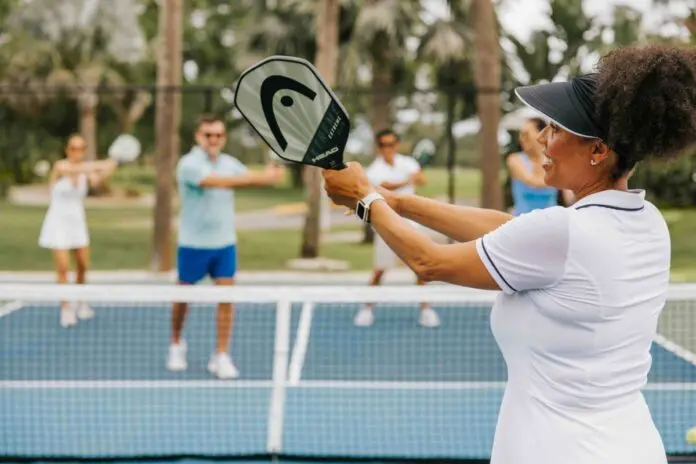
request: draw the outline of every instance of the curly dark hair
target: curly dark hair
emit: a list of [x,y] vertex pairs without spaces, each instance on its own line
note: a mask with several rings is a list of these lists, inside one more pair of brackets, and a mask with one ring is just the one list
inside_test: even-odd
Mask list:
[[596,116],[602,127],[606,129],[605,141],[617,154],[618,160],[612,174],[616,179],[631,170],[639,162],[649,157],[666,158],[677,156],[696,144],[696,47],[688,48],[653,44],[620,48],[602,57],[598,67],[598,79],[595,97]]

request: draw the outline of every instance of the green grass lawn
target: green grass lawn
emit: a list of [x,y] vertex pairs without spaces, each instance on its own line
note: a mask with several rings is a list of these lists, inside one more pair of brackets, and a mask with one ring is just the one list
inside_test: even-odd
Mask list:
[[[240,189],[236,191],[236,205],[238,211],[247,211],[272,208],[278,205],[304,201],[305,197],[303,189],[299,188],[293,188],[288,175],[286,181],[280,185],[270,188],[256,188]],[[155,180],[155,171],[153,166],[123,166],[115,172],[110,182],[114,187],[135,191],[147,194],[154,192]],[[251,166],[252,169],[261,169],[262,167]]]
[[[91,208],[87,211],[92,243],[92,268],[104,270],[129,269],[147,269],[153,232],[146,224],[152,212],[146,208],[115,208],[111,209]],[[0,270],[52,270],[51,253],[38,247],[37,240],[46,208],[13,206],[0,202]],[[271,270],[284,269],[288,260],[298,257],[301,237],[301,230],[276,230],[239,231],[239,252],[240,268],[246,270]],[[673,281],[696,281],[696,209],[690,210],[673,210],[664,212],[672,234],[673,260]],[[371,246],[354,243],[325,243],[320,253],[325,257],[349,261],[352,270],[369,270],[372,257]],[[357,222],[355,226],[336,228],[335,231],[358,230]]]
[[[146,269],[149,262],[152,237],[152,229],[141,226],[150,219],[151,210],[143,208],[124,208],[112,209],[90,208],[88,214],[92,253],[92,268],[102,270],[133,269]],[[3,225],[0,229],[0,271],[25,270],[30,271],[49,270],[53,268],[50,251],[40,248],[37,243],[45,208],[33,207],[19,207],[0,203],[0,215]],[[277,230],[238,231],[240,269],[251,270],[284,269],[288,260],[299,257],[301,230]],[[371,247],[345,243],[332,243],[324,246],[322,256],[349,261],[354,269],[368,269],[371,261]],[[357,221],[354,227],[335,228],[335,231],[358,230]]]
[[688,210],[673,210],[664,212],[664,216],[669,226],[672,240],[672,278],[674,281],[687,282],[696,282],[696,209]]
[[[88,209],[88,218],[93,253],[92,268],[105,270],[122,269],[145,269],[149,263],[152,233],[148,225],[152,214],[151,209],[142,207],[117,207],[103,208],[96,207]],[[0,215],[3,225],[0,231],[0,270],[52,270],[51,253],[37,246],[38,236],[45,211],[43,207],[21,207],[0,203]],[[298,257],[301,237],[299,230],[277,231],[239,231],[240,251],[240,267],[247,270],[284,269],[287,260]],[[236,192],[236,205],[239,212],[273,208],[280,205],[303,202],[305,198],[304,189],[291,187],[289,176],[284,183],[274,188],[241,189]],[[370,246],[344,243],[332,243],[322,248],[322,256],[329,258],[345,260],[356,270],[369,269],[372,257]],[[145,193],[151,193],[154,187],[155,172],[153,167],[125,166],[117,171],[112,180],[114,186],[136,190]],[[480,177],[477,170],[459,168],[456,172],[456,192],[459,199],[477,198],[480,188]],[[429,182],[419,190],[420,194],[433,197],[445,197],[447,193],[447,171],[441,168],[432,168],[427,171]],[[252,169],[260,169],[260,166],[251,166]]]
[[[304,189],[300,188],[292,188],[289,174],[283,184],[272,188],[240,189],[236,191],[237,211],[247,211],[272,208],[279,205],[305,201]],[[125,166],[118,169],[111,181],[114,186],[123,189],[129,189],[143,193],[153,193],[155,183],[155,172],[153,167]],[[457,199],[463,200],[474,199],[480,195],[481,187],[481,178],[478,170],[469,168],[458,168],[455,172],[455,191]],[[431,197],[447,197],[448,174],[445,168],[429,168],[425,171],[429,182],[418,190],[419,194]],[[250,166],[250,169],[262,169],[262,166]]]
[[[455,171],[454,186],[455,184],[455,195],[458,200],[471,199],[475,199],[480,196],[482,185],[480,171],[472,168],[457,168]],[[425,171],[428,183],[418,189],[418,194],[430,197],[447,197],[448,181],[448,171],[444,168],[427,168]]]

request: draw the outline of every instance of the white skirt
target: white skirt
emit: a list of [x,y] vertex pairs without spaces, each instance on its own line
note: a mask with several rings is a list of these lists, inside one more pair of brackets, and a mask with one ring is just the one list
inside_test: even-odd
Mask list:
[[53,207],[49,207],[40,232],[39,241],[40,247],[50,249],[61,249],[66,250],[84,248],[89,246],[89,237],[84,210],[72,211],[60,210]]

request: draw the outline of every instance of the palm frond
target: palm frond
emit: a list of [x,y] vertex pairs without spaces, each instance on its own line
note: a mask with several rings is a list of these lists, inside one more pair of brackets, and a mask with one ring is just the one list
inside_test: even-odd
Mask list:
[[361,68],[368,62],[368,58],[362,48],[354,40],[341,48],[339,57],[340,69],[337,82],[338,87],[356,87],[360,84],[359,73]]
[[452,19],[456,21],[461,21],[467,19],[471,10],[472,0],[445,0],[451,14]]
[[356,20],[356,35],[361,43],[368,47],[373,47],[379,42],[383,47],[402,48],[404,41],[415,25],[419,22],[420,6],[419,2],[394,0],[379,0],[363,5]]
[[453,21],[439,20],[434,23],[427,31],[421,39],[418,50],[418,57],[422,60],[430,61],[437,66],[444,65],[455,62],[469,60],[473,53],[473,43],[471,34],[462,24]]
[[49,75],[45,78],[44,82],[46,86],[51,87],[56,87],[71,86],[76,84],[76,76],[70,71],[63,68],[58,68],[51,71]]

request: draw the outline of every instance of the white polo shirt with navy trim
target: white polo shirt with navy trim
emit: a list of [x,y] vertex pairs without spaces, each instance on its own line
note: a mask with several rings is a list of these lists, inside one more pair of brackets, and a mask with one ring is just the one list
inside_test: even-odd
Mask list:
[[562,462],[577,464],[615,463],[652,464],[666,463],[664,448],[641,392],[651,365],[650,350],[668,291],[671,248],[668,228],[659,210],[644,198],[645,192],[609,190],[587,196],[568,208],[558,206],[521,215],[477,240],[476,245],[481,259],[502,290],[491,311],[491,329],[507,364],[508,379],[500,411],[492,453],[491,464],[555,464]]

